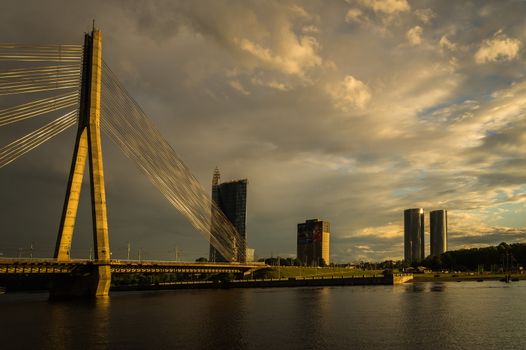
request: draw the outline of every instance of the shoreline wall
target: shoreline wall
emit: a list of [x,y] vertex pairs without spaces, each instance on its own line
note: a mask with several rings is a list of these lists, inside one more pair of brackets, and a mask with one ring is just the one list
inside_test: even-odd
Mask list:
[[150,285],[130,286],[114,286],[109,290],[114,291],[154,290],[189,289],[218,289],[241,288],[267,288],[286,287],[349,286],[386,285],[392,285],[405,283],[413,279],[413,274],[396,274],[384,276],[382,275],[370,277],[344,277],[304,278],[273,279],[257,280],[241,280],[217,282],[208,281],[196,282],[179,282]]

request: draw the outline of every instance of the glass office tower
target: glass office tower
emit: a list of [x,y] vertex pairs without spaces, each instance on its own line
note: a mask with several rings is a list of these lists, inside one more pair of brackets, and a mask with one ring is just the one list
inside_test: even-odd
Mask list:
[[430,250],[431,256],[437,256],[447,251],[447,237],[448,233],[447,224],[447,210],[435,210],[430,212]]
[[404,210],[404,257],[405,261],[411,263],[420,262],[425,258],[424,237],[424,210],[421,208],[414,208]]

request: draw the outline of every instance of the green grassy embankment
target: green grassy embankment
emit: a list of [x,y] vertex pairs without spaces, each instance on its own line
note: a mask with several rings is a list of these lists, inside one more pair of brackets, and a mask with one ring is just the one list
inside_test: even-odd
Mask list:
[[310,267],[282,266],[280,267],[275,266],[258,272],[256,278],[271,278],[275,279],[279,278],[300,277],[313,277],[317,276],[322,277],[328,277],[332,276],[337,277],[367,276],[377,275],[381,275],[383,271],[381,270],[370,270],[352,269],[333,267],[326,267],[322,268]]

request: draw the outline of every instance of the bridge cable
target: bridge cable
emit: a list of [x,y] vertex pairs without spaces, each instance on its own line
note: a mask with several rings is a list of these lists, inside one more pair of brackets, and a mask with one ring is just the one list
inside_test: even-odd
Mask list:
[[[126,146],[126,141],[121,140],[119,133],[122,129],[119,130],[114,128],[110,125],[103,123],[103,127],[107,127],[106,132],[123,150],[127,156],[137,161],[138,165],[152,182],[165,196],[170,202],[187,216],[191,215],[191,211],[186,209],[184,202],[184,199],[180,201],[178,199],[169,188],[173,185],[174,181],[170,181],[166,172],[163,174],[158,174],[163,171],[156,170],[152,170],[152,164],[150,163],[148,158],[142,158],[142,165],[141,162],[140,155],[137,157],[137,152],[130,154],[130,152],[136,151],[132,147],[128,147],[130,143]],[[224,256],[228,256],[228,250],[219,248],[218,250],[223,253]],[[194,222],[194,226],[198,226],[202,230],[208,230],[208,227],[199,226],[199,224]],[[213,241],[218,240],[213,236],[204,235],[207,238]],[[216,248],[219,243],[212,242]],[[149,164],[144,164],[145,159]],[[103,109],[103,113],[107,112]]]
[[[169,193],[167,193],[166,188],[163,187],[163,183],[159,184],[159,179],[163,179],[165,183],[164,184],[165,185],[173,186],[174,184],[169,178],[170,174],[173,174],[173,171],[165,172],[164,176],[155,176],[155,171],[151,171],[143,168],[146,173],[151,176],[153,173],[153,177],[151,179],[153,183],[157,182],[156,184],[159,188],[167,197],[175,206],[180,206],[185,204],[181,203],[178,203],[177,198],[175,198]],[[209,223],[207,219],[207,224],[204,225],[207,226],[203,229],[208,230]],[[217,239],[212,234],[211,239],[213,241]],[[174,182],[177,186],[177,183],[182,183],[179,180]],[[225,224],[229,226],[232,225],[228,222]],[[166,179],[167,180],[173,183],[166,183]],[[184,208],[179,208],[183,211],[185,211]],[[130,111],[125,115],[129,115]],[[220,251],[224,251],[224,249],[220,249]],[[223,243],[228,243],[227,241]],[[230,243],[229,245],[231,245],[231,241]],[[217,244],[212,244],[215,245]]]
[[[81,79],[81,65],[83,57],[83,46],[77,45],[57,45],[53,44],[37,45],[33,45],[9,43],[0,43],[0,62],[19,62],[24,66],[0,71],[0,96],[71,89],[79,88]],[[42,65],[37,63],[32,65],[27,62],[52,62],[57,63],[52,65]],[[8,67],[12,63],[7,63]]]
[[[32,101],[25,101],[18,105],[7,107],[0,109],[0,127],[45,114],[68,108],[77,107],[79,102],[79,91],[81,79],[81,66],[83,55],[83,46],[79,45],[45,44],[32,45],[11,43],[0,43],[0,62],[4,62],[0,71],[0,96],[71,89],[75,90],[51,96],[40,96]],[[78,110],[74,109],[64,114],[53,121],[0,148],[0,168],[6,165],[57,135],[76,123],[78,119]],[[11,68],[15,62],[21,63],[19,67]],[[56,62],[51,64],[42,64],[37,62]]]
[[0,96],[31,93],[38,92],[55,91],[67,89],[79,89],[80,80],[75,79],[73,80],[50,80],[46,82],[41,82],[24,84],[20,84],[17,86],[8,86],[4,87],[0,86]]
[[80,65],[72,66],[65,67],[57,66],[48,66],[40,68],[17,68],[4,71],[0,71],[0,96],[43,91],[55,90],[67,88],[74,88],[80,86],[81,74]]
[[67,73],[75,73],[80,75],[81,71],[81,66],[77,64],[75,65],[64,65],[42,66],[32,67],[16,68],[10,69],[0,72],[0,81],[6,79],[17,79],[21,78],[24,79],[31,78],[37,76],[50,76],[63,75]]
[[[200,184],[151,122],[141,108],[127,92],[110,69],[104,63],[103,68],[102,128],[117,146],[119,146],[125,155],[136,162],[137,166],[168,200],[171,204],[190,220],[194,227],[228,260],[233,260],[244,257],[245,243],[230,222],[210,199]],[[210,227],[213,220],[214,226]]]
[[38,116],[69,107],[77,106],[79,102],[79,91],[71,92],[61,95],[49,97],[0,110],[0,126],[3,126]]
[[34,62],[79,62],[82,60],[83,52],[83,47],[79,45],[32,45],[8,43],[0,43],[0,61]]
[[1,168],[12,162],[21,156],[49,140],[67,129],[76,123],[78,119],[78,110],[73,110],[38,129],[14,141],[0,149],[0,168]]

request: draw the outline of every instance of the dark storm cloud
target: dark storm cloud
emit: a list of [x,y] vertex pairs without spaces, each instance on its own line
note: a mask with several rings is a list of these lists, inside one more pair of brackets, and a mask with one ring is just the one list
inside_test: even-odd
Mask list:
[[482,235],[477,235],[467,236],[462,234],[458,235],[454,232],[451,231],[449,241],[454,245],[461,246],[465,245],[473,247],[479,245],[494,245],[498,242],[516,243],[518,242],[522,243],[526,234],[526,230],[522,229],[502,228],[492,228],[491,232],[486,232]]

